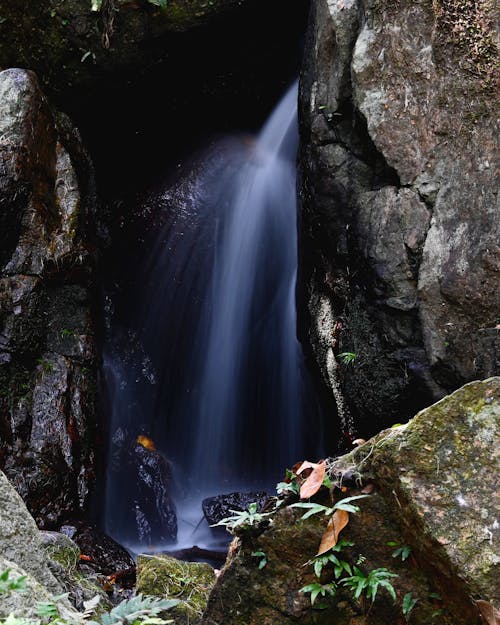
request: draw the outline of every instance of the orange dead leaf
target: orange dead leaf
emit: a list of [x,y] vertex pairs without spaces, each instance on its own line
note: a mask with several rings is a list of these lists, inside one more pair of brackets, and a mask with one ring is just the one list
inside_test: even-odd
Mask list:
[[349,513],[343,510],[336,510],[331,518],[323,535],[317,555],[318,556],[322,555],[337,544],[339,534],[349,521]]
[[303,464],[307,462],[308,461],[302,461],[295,463],[292,468],[291,471],[293,474],[297,475],[299,474],[299,470],[301,469]]
[[500,612],[491,604],[483,600],[477,600],[475,603],[478,608],[482,618],[483,622],[487,625],[500,625]]
[[155,450],[155,446],[154,441],[150,438],[144,435],[139,435],[136,440],[137,442],[145,448],[149,450],[153,451]]
[[300,465],[297,470],[293,471],[298,475],[299,475],[308,469],[312,469],[313,470],[321,464],[325,462],[323,460],[319,463],[315,463],[308,461],[303,461]]
[[326,468],[326,464],[323,460],[321,463],[312,465],[312,471],[300,488],[300,495],[301,499],[306,499],[312,497],[321,487],[325,478]]
[[80,554],[79,558],[83,561],[91,561],[93,560],[92,557],[84,554]]

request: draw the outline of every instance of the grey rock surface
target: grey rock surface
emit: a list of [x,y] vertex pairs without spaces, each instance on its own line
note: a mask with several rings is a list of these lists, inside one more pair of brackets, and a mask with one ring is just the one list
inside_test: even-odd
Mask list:
[[[499,99],[492,86],[498,74],[496,37],[492,9],[486,6],[459,15],[451,6],[427,1],[394,3],[377,0],[313,0],[301,91],[303,246],[303,272],[306,282],[312,347],[326,382],[338,396],[337,383],[347,400],[338,412],[351,412],[365,436],[440,397],[469,380],[498,372],[497,344],[500,303],[500,208],[498,202],[498,124],[494,111]],[[357,353],[355,363],[347,367],[335,356],[346,351]],[[330,330],[318,329],[326,313]]]

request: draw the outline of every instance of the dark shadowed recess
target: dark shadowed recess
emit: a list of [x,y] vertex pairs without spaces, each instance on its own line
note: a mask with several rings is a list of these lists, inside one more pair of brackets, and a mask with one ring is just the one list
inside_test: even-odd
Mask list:
[[273,0],[266,2],[256,0],[220,16],[209,24],[183,33],[170,33],[149,43],[148,58],[157,59],[156,65],[132,68],[120,75],[98,77],[94,90],[73,90],[63,104],[80,129],[93,156],[101,195],[114,199],[148,187],[165,173],[165,169],[181,160],[209,136],[234,130],[255,130],[260,126],[285,88],[298,73],[308,9],[308,0]]

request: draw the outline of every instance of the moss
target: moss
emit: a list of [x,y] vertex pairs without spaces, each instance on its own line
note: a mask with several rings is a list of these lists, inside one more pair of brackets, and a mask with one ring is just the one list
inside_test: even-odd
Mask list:
[[207,604],[209,593],[215,583],[215,573],[212,567],[204,563],[183,562],[165,555],[140,555],[138,559],[137,580],[137,591],[149,595],[179,599],[183,602],[168,614],[174,617],[176,623],[188,623],[192,625],[200,621]]
[[69,572],[74,570],[79,562],[80,550],[78,546],[68,537],[63,534],[54,534],[55,538],[47,542],[44,546],[46,552],[49,558],[60,564],[63,568]]

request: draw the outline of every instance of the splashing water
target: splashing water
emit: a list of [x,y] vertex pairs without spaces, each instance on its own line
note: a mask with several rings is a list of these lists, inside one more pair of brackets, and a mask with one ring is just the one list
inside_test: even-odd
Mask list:
[[[216,143],[175,185],[149,199],[152,209],[169,215],[151,251],[143,286],[136,318],[137,334],[150,361],[146,375],[129,374],[129,383],[117,351],[108,350],[106,365],[112,378],[119,377],[127,391],[114,393],[111,428],[143,429],[174,464],[178,488],[177,496],[180,525],[179,544],[193,544],[192,532],[203,495],[273,484],[281,478],[285,468],[321,449],[319,410],[304,367],[302,350],[296,336],[297,205],[296,200],[297,84],[290,88],[256,139],[237,137]],[[108,505],[124,485],[108,479]]]

